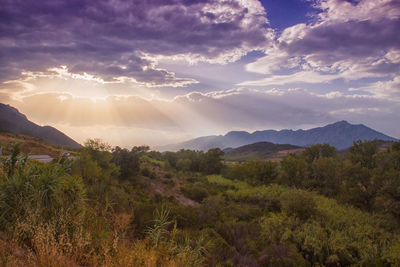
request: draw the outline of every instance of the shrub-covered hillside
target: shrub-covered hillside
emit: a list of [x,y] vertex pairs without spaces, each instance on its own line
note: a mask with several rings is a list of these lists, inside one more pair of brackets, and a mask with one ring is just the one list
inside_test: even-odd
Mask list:
[[356,142],[346,155],[338,155],[335,149],[328,145],[317,145],[307,148],[302,155],[290,154],[280,162],[258,161],[225,164],[222,159],[223,151],[214,148],[206,152],[184,150],[162,154],[143,147],[134,147],[129,150],[117,147],[112,148],[98,140],[89,140],[74,161],[62,159],[48,164],[31,161],[19,153],[19,144],[14,144],[9,155],[1,158],[0,181],[0,261],[2,266],[347,266],[351,265],[372,266],[400,265],[400,143],[394,143],[387,150],[379,151],[377,141]]

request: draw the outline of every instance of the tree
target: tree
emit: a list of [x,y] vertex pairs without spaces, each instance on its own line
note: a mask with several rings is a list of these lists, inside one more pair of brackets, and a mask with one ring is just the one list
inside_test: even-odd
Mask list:
[[105,202],[109,201],[109,192],[113,182],[113,178],[119,176],[120,172],[119,168],[112,160],[111,148],[100,140],[99,139],[89,140],[85,143],[87,145],[80,151],[79,158],[74,161],[72,167],[72,173],[75,174],[80,175],[88,186],[87,193],[91,198],[101,200]]
[[137,146],[133,147],[130,151],[124,148],[124,149],[117,146],[113,149],[112,154],[112,162],[119,166],[120,170],[120,178],[125,179],[132,177],[137,174],[140,170],[140,158],[149,150],[149,146],[141,146],[137,147]]
[[307,163],[303,157],[294,154],[290,154],[290,155],[284,158],[281,163],[281,179],[284,184],[291,186],[295,186],[297,187],[302,185],[304,181],[307,177],[308,176]]
[[176,165],[178,160],[177,153],[171,152],[166,152],[164,156],[164,157],[169,165],[170,167],[175,168],[176,168]]
[[388,171],[383,174],[380,174],[380,179],[382,179],[382,186],[378,190],[375,202],[376,208],[381,212],[385,214],[389,214],[392,216],[400,223],[400,173],[392,169]]
[[340,166],[339,162],[334,158],[322,157],[312,162],[310,168],[310,177],[307,183],[309,189],[315,189],[327,196],[331,197],[337,195],[340,189],[340,185],[341,185],[339,173],[341,164]]
[[325,157],[335,157],[337,152],[335,147],[333,147],[328,144],[317,144],[310,147],[307,147],[303,153],[303,155],[306,159],[308,163],[311,163],[320,158]]
[[360,163],[362,167],[365,167],[371,169],[375,167],[375,157],[373,157],[377,154],[378,150],[378,144],[377,140],[369,141],[363,141],[359,140],[359,141],[354,142],[352,147],[350,148],[349,159],[350,159],[352,163]]
[[223,168],[222,157],[225,154],[222,150],[218,148],[214,148],[207,151],[202,158],[202,171],[207,174],[219,174]]
[[184,158],[180,158],[177,162],[176,166],[178,170],[187,171],[189,171],[190,170],[192,165],[192,161],[190,159]]
[[373,180],[371,175],[371,171],[367,168],[362,166],[359,162],[355,164],[350,162],[345,162],[343,169],[341,174],[343,181],[341,192],[341,198],[346,202],[357,207],[368,210],[372,209],[377,188]]

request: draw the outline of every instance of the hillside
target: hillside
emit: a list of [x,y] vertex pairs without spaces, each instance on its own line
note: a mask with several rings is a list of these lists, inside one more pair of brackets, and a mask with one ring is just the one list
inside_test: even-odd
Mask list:
[[286,129],[278,131],[272,130],[257,131],[250,133],[243,131],[233,131],[229,132],[225,135],[201,137],[177,144],[166,146],[159,149],[163,150],[176,151],[182,148],[198,150],[206,150],[217,147],[223,149],[231,147],[233,148],[259,142],[270,142],[276,144],[289,144],[297,146],[308,146],[321,143],[326,143],[339,149],[346,149],[352,145],[353,141],[362,140],[373,140],[375,139],[387,141],[396,141],[396,139],[379,132],[361,124],[356,125],[348,123],[347,121],[341,121],[321,127],[304,130],[300,129],[295,131]]
[[21,153],[25,155],[31,154],[32,155],[48,155],[52,157],[59,157],[61,153],[67,151],[71,154],[75,154],[76,152],[59,148],[46,143],[42,140],[37,138],[27,136],[4,132],[0,132],[0,142],[3,149],[3,154],[7,155],[10,154],[12,148],[12,144],[16,142],[21,142]]
[[2,131],[29,136],[41,139],[45,141],[50,144],[60,146],[76,149],[83,147],[78,143],[60,131],[50,126],[40,126],[28,120],[26,116],[18,111],[17,109],[5,104],[0,104],[0,130]]
[[300,147],[287,144],[275,144],[268,142],[258,142],[253,144],[247,145],[232,149],[226,150],[225,151],[224,159],[232,161],[242,160],[257,159],[264,159],[268,158],[273,159],[283,158],[285,156],[290,152],[293,153],[302,151],[305,149]]
[[[306,153],[285,157],[281,162],[251,161],[225,164],[218,149],[205,152],[183,150],[176,152],[162,153],[151,151],[146,147],[134,147],[128,150],[117,147],[110,149],[98,140],[91,140],[77,154],[74,161],[61,161],[46,165],[32,160],[27,164],[20,160],[0,160],[0,232],[0,260],[4,266],[72,266],[106,266],[288,266],[399,266],[400,200],[398,189],[400,168],[400,143],[359,142],[342,157],[338,157],[335,150],[325,146],[305,147]],[[231,151],[273,151],[294,146],[257,143]]]

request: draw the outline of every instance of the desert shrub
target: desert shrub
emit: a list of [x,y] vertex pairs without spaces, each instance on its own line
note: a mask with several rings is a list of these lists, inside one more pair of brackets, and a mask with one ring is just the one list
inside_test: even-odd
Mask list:
[[225,178],[220,175],[209,175],[206,177],[208,182],[216,185],[219,186],[226,188],[235,188],[235,187],[237,184],[237,182]]
[[204,188],[198,183],[197,183],[193,185],[186,185],[181,187],[181,191],[185,196],[198,202],[200,202],[209,195],[208,191]]
[[280,210],[280,202],[279,195],[284,191],[284,187],[274,184],[267,186],[253,186],[243,181],[234,181],[230,180],[218,175],[211,175],[207,177],[208,182],[213,185],[217,185],[221,189],[225,189],[224,193],[228,198],[238,202],[248,202],[261,205],[268,210]]
[[290,244],[272,244],[265,247],[261,253],[260,257],[258,259],[259,264],[262,266],[282,266],[286,267],[295,266],[309,266],[308,262],[307,262],[297,250],[295,246]]
[[155,179],[156,178],[156,174],[152,171],[151,171],[149,167],[146,166],[141,169],[141,174],[144,176],[148,177],[152,179]]
[[253,266],[257,264],[257,261],[254,257],[250,256],[257,251],[257,246],[255,241],[259,238],[258,231],[259,233],[259,227],[256,223],[241,221],[237,221],[233,219],[228,221],[221,222],[217,222],[215,226],[216,231],[231,247],[235,248],[235,252],[233,258],[234,265],[239,266]]
[[[262,218],[260,222],[261,228],[261,234],[267,247],[274,244],[287,245],[294,245],[309,263],[317,265],[337,265],[346,266],[358,263],[372,266],[381,264],[385,261],[381,257],[387,253],[393,256],[391,259],[394,263],[398,257],[396,253],[391,253],[389,248],[395,248],[397,241],[390,238],[390,234],[380,227],[380,220],[367,213],[354,208],[341,206],[334,200],[318,196],[313,196],[316,206],[311,204],[312,209],[315,209],[314,214],[307,217],[299,218],[298,214],[306,214],[310,212],[308,208],[305,213],[302,208],[299,210],[297,205],[293,205],[292,200],[302,198],[311,193],[294,190],[287,190],[282,196],[283,207],[284,213],[270,213]],[[291,205],[285,204],[286,198],[290,199]],[[288,198],[289,195],[297,195],[297,198]],[[308,204],[309,200],[301,202]]]
[[180,170],[185,171],[189,171],[191,167],[192,163],[193,162],[189,159],[186,158],[182,158],[178,160],[176,164],[177,169]]
[[167,185],[171,188],[175,186],[175,182],[172,180],[163,180],[162,182]]
[[274,162],[268,161],[248,161],[246,162],[234,164],[228,167],[225,173],[227,178],[234,180],[238,180],[245,181],[253,185],[262,184],[268,185],[277,179],[279,174],[278,169],[278,164]]
[[314,199],[310,193],[298,190],[290,190],[292,191],[285,192],[280,196],[281,200],[282,210],[286,212],[288,215],[296,217],[303,221],[309,219],[316,214],[317,210],[317,206]]

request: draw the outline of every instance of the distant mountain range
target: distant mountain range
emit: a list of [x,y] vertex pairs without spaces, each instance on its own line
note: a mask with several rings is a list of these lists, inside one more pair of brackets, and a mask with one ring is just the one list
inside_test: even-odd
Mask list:
[[39,138],[45,141],[50,144],[74,149],[83,147],[81,145],[57,129],[50,126],[40,126],[28,120],[26,116],[18,111],[16,108],[0,103],[0,130],[17,134],[20,134],[29,136]]
[[348,123],[347,121],[340,121],[329,125],[306,130],[279,130],[281,131],[271,130],[257,131],[250,133],[243,131],[233,131],[229,132],[225,135],[217,135],[201,137],[190,140],[180,143],[161,147],[160,150],[165,151],[176,151],[182,148],[196,150],[206,150],[217,147],[222,149],[229,148],[234,148],[259,142],[268,142],[276,144],[289,144],[297,146],[308,146],[320,143],[327,143],[339,149],[345,149],[353,145],[353,141],[362,140],[373,140],[375,139],[387,141],[397,141],[397,139],[386,135],[361,124],[356,125]]

